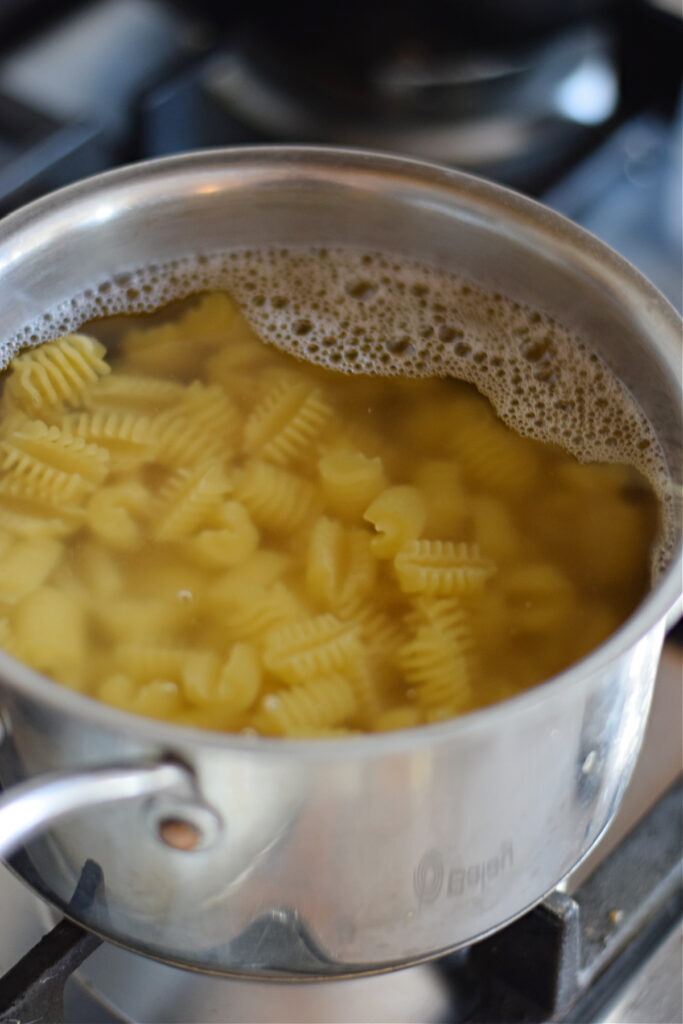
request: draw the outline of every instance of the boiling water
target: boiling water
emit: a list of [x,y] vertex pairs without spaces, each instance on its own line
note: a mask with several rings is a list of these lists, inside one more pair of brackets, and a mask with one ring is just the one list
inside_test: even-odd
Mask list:
[[[106,486],[128,489],[124,510],[133,524],[129,543],[97,524],[113,514],[97,493],[88,498],[87,526],[72,530],[36,589],[44,596],[5,589],[4,644],[22,658],[65,683],[123,707],[194,724],[299,735],[401,727],[428,722],[490,703],[547,678],[594,648],[632,612],[648,588],[650,571],[665,563],[672,535],[663,458],[651,428],[624,388],[589,347],[547,316],[434,270],[373,253],[327,252],[245,252],[144,270],[83,294],[12,340],[13,349],[44,341],[97,316],[85,329],[107,342],[114,371],[83,400],[82,412],[132,413],[160,425],[178,417],[190,432],[212,427],[193,458],[213,465],[200,486],[218,496],[206,521],[163,529],[159,524],[190,465],[179,452],[147,455],[142,464],[114,462]],[[71,601],[78,654],[50,658],[31,649],[31,632],[41,632],[54,589]],[[167,379],[166,397],[136,398],[113,386],[118,374]],[[260,342],[225,298],[177,301],[195,290],[228,285]],[[264,488],[275,487],[273,467],[284,490],[278,505],[263,501]],[[305,407],[304,438],[282,430]],[[78,408],[54,420],[57,429],[73,429]],[[83,611],[93,587],[101,607]],[[218,430],[225,431],[223,451],[211,444]],[[12,446],[6,410],[3,446]],[[214,401],[214,427],[202,411]],[[139,314],[174,303],[148,320]]]
[[662,506],[658,564],[665,565],[671,553],[674,531],[671,485],[663,454],[649,422],[623,385],[592,349],[589,341],[564,328],[553,317],[434,268],[381,253],[323,249],[302,251],[281,249],[264,251],[242,250],[185,259],[120,275],[67,300],[2,343],[2,366],[20,349],[46,341],[97,317],[150,312],[201,290],[226,287],[238,300],[246,316],[264,340],[314,364],[348,372],[411,376],[450,376],[474,383],[490,400],[503,421],[523,435],[560,444],[582,461],[625,462],[647,476]]

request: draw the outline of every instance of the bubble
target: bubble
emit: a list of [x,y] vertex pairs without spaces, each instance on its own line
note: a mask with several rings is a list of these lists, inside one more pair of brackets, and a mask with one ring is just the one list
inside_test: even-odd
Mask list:
[[437,335],[439,340],[447,344],[453,343],[456,339],[463,337],[464,333],[461,329],[452,327],[447,325],[442,325],[438,328]]
[[364,279],[353,281],[347,284],[345,289],[348,295],[353,298],[362,301],[370,298],[375,295],[377,290],[373,283]]
[[298,336],[304,336],[310,333],[313,329],[313,322],[305,317],[294,322],[293,327],[294,334]]
[[389,352],[395,355],[401,355],[412,350],[413,346],[410,337],[404,336],[395,340],[387,341],[386,346]]

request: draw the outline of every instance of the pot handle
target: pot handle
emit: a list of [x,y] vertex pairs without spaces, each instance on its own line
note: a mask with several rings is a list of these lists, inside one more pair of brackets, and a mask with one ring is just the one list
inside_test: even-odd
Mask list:
[[186,806],[209,811],[197,802],[195,781],[189,769],[176,762],[155,763],[100,767],[76,772],[62,772],[48,773],[13,787],[0,799],[0,859],[6,859],[32,837],[49,826],[77,812],[102,804],[172,793],[180,798]]

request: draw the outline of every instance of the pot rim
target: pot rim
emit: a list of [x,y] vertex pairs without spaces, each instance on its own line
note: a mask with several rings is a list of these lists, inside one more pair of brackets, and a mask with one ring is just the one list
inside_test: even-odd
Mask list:
[[[681,336],[681,320],[673,306],[636,268],[601,240],[550,208],[513,190],[475,176],[422,160],[351,147],[264,145],[207,149],[134,163],[87,178],[43,196],[0,220],[0,275],[25,255],[26,245],[17,244],[18,235],[37,230],[46,232],[51,217],[72,219],[77,206],[95,199],[103,210],[107,190],[114,195],[119,188],[158,189],[160,179],[191,173],[210,176],[252,164],[261,174],[280,165],[285,177],[298,168],[312,174],[358,172],[436,191],[452,205],[459,197],[491,217],[497,214],[544,238],[556,252],[560,246],[588,258],[592,275],[628,291],[633,305],[640,303],[662,320],[665,332],[662,352],[673,375],[681,381],[680,352],[673,338]],[[519,714],[600,673],[664,621],[681,599],[683,588],[683,543],[680,539],[666,570],[630,617],[600,646],[562,672],[515,696],[442,722],[396,731],[320,740],[248,736],[180,725],[120,710],[54,682],[0,650],[1,682],[51,707],[108,731],[125,731],[132,739],[166,749],[188,745],[319,761],[355,755],[377,756],[403,753],[406,749],[451,741]]]

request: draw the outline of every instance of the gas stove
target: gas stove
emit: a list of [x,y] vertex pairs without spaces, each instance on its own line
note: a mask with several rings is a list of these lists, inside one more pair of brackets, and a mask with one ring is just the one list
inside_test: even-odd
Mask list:
[[[671,5],[642,2],[569,4],[563,18],[531,2],[519,5],[533,21],[533,32],[500,17],[503,4],[485,3],[499,18],[489,33],[470,9],[455,46],[453,24],[442,26],[409,4],[392,8],[386,42],[373,44],[369,31],[383,20],[350,7],[343,41],[334,20],[321,22],[315,59],[302,64],[302,54],[315,43],[297,22],[313,8],[303,3],[288,24],[232,5],[164,0],[25,0],[0,4],[0,215],[56,187],[122,163],[205,146],[279,141],[361,145],[445,162],[508,183],[539,198],[596,233],[638,266],[681,309],[682,296],[680,47],[683,23]],[[532,913],[485,941],[436,961],[389,975],[304,985],[260,984],[188,973],[100,942],[66,920],[62,921],[0,866],[0,974],[0,1020],[106,1024],[113,1022],[339,1021],[472,1022],[610,1021],[628,1024],[683,1021],[681,981],[681,652],[672,641],[665,650],[646,738],[631,786],[616,820],[586,861]],[[85,898],[98,879],[94,864],[73,898]]]

